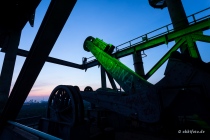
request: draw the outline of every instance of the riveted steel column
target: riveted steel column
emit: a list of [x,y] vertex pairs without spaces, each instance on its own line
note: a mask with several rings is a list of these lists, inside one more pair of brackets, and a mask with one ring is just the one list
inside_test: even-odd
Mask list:
[[134,68],[136,73],[140,76],[144,77],[145,74],[144,71],[143,63],[142,58],[141,51],[137,51],[137,52],[133,54]]
[[5,54],[2,69],[0,79],[0,112],[2,112],[3,108],[6,103],[8,98],[11,85],[13,74],[14,69],[15,65],[16,57],[17,52],[20,39],[21,31],[13,31],[8,34],[8,39],[9,37],[8,43],[5,49]]
[[[170,16],[174,29],[175,30],[183,29],[184,28],[188,26],[189,25],[185,11],[182,4],[181,0],[166,0],[166,2]],[[187,45],[184,45],[180,47],[181,54],[182,53],[183,53],[190,56],[191,55],[192,57],[195,56],[198,58],[200,58],[199,52],[198,51],[197,46],[195,42],[191,42],[193,43],[190,43],[190,45],[192,44],[194,45],[189,47],[191,47],[193,51],[189,50],[189,48],[187,48]],[[193,53],[196,52],[196,54],[195,55],[191,53]]]

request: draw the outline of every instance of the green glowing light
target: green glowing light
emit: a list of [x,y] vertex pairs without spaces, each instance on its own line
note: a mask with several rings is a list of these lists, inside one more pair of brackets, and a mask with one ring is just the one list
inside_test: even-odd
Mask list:
[[141,89],[147,91],[145,90],[148,90],[143,88],[148,88],[148,85],[152,85],[141,77],[142,76],[137,75],[136,73],[126,66],[120,62],[120,61],[113,57],[108,54],[101,49],[104,49],[105,47],[104,42],[101,40],[94,41],[93,42],[89,41],[85,42],[87,47],[100,63],[106,70],[118,83],[123,89],[126,93],[130,93],[131,89],[131,87],[135,85],[136,83],[135,88],[141,87]]

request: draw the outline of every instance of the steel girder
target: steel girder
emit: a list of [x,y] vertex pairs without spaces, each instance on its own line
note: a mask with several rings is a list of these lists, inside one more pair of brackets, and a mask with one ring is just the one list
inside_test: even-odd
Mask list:
[[[83,70],[84,69],[84,65],[74,63],[60,59],[55,58],[51,57],[48,56],[46,60],[46,62],[57,64],[70,67],[81,69]],[[17,55],[25,57],[27,57],[29,52],[25,50],[19,49],[18,48]]]
[[166,62],[166,61],[170,56],[170,55],[172,52],[177,50],[180,46],[184,44],[185,40],[183,38],[179,39],[179,40],[165,55],[152,67],[154,68],[150,68],[152,69],[146,74],[144,78],[147,79],[148,79],[157,71],[159,67],[161,67],[164,62]]
[[210,43],[210,36],[206,35],[197,34],[193,34],[192,37],[194,40],[195,41],[199,41],[206,42]]
[[0,125],[2,129],[5,124],[6,124],[7,120],[14,120],[17,116],[22,106],[38,76],[43,66],[59,35],[74,6],[76,2],[76,0],[52,0],[40,27],[27,57],[25,61],[18,77],[12,90],[8,100],[0,117]]
[[[192,27],[183,31],[172,32],[171,35],[163,35],[159,37],[149,40],[146,42],[140,43],[135,45],[131,47],[126,47],[128,48],[119,51],[113,54],[116,58],[120,58],[132,54],[136,51],[140,50],[146,50],[169,42],[184,35],[193,33],[197,31],[203,31],[209,29],[210,25],[208,19],[198,25],[196,25],[196,29],[191,29],[195,26],[193,25],[195,24],[191,25]],[[66,66],[72,67],[80,69],[85,69],[93,67],[100,64],[97,62],[99,61],[95,60],[91,61],[86,64],[86,68],[82,65],[74,63],[59,59],[51,57],[48,57],[46,61],[48,62]],[[206,35],[193,34],[192,36],[195,42],[196,41],[200,41],[209,42],[210,38],[209,40],[210,37]],[[17,55],[25,57],[27,57],[28,53],[28,51],[20,49],[18,49]],[[188,30],[192,30],[187,32],[184,32]],[[179,34],[180,35],[175,35],[175,34]]]
[[[141,51],[149,49],[157,46],[160,45],[176,40],[178,40],[183,37],[189,36],[188,39],[188,45],[192,46],[191,47],[191,50],[189,46],[189,49],[191,56],[196,58],[198,56],[192,45],[189,45],[193,43],[191,42],[199,41],[210,42],[210,37],[205,35],[197,34],[210,28],[210,25],[209,18],[208,18],[204,20],[188,26],[188,27],[184,29],[171,32],[172,33],[165,34],[150,40],[131,46],[133,47],[128,47],[113,54],[114,57],[116,58],[120,58],[132,54],[136,51]],[[167,57],[163,57],[146,75],[146,79],[147,79],[163,64],[166,60],[163,61],[163,59],[166,59],[168,58],[169,54],[166,54]],[[97,60],[93,60],[95,61],[88,62],[86,67],[89,68],[90,68],[99,64]],[[175,45],[173,49],[176,48]]]

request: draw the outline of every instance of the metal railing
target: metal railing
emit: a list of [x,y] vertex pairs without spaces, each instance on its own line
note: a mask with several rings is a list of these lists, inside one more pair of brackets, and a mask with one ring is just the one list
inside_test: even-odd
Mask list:
[[15,121],[18,123],[28,126],[33,128],[37,126],[38,126],[39,120],[43,117],[40,115],[38,116],[36,116],[24,118],[16,119]]
[[26,126],[18,123],[17,122],[9,121],[8,120],[8,124],[12,125],[21,129],[34,135],[42,139],[49,140],[63,140],[59,138],[53,136],[40,131]]
[[[117,46],[116,45],[116,50],[115,52],[119,51],[132,47],[134,45],[136,45],[147,41],[169,33],[174,31],[174,28],[170,29],[170,26],[174,25],[171,23],[169,24],[168,24],[164,26],[150,32],[133,39],[126,42]],[[210,16],[210,15],[204,16],[200,18],[196,18],[196,14],[197,15],[201,13],[210,9],[210,7],[207,8],[195,13],[188,16],[187,17],[189,24],[190,25],[194,24],[205,19],[209,18]],[[159,31],[163,29],[164,29],[166,30],[162,32],[150,37],[148,37],[149,35]],[[141,41],[137,41],[137,43],[133,44],[132,42],[137,40],[138,39],[142,39]],[[127,44],[128,44],[127,47],[125,47],[120,49],[118,48],[124,45]],[[189,18],[191,18],[194,20],[190,22],[189,22]],[[176,22],[179,23],[183,21],[183,20],[178,21],[180,22]],[[181,27],[180,29],[182,29]]]
[[[173,26],[173,24],[171,23],[169,24],[168,24],[164,26],[150,32],[135,38],[119,45],[115,47],[115,49],[114,53],[118,53],[116,52],[121,51],[131,47],[135,45],[137,45],[143,43],[147,41],[158,37],[172,32],[174,31]],[[210,7],[207,8],[195,13],[188,16],[187,17],[189,25],[191,25],[203,20],[208,19],[206,18],[210,18],[210,15],[203,16],[200,18],[196,18],[196,16],[197,16],[205,11],[210,10]],[[97,59],[94,59],[87,62],[88,63],[95,61]],[[183,21],[183,20],[178,21],[180,22],[176,22],[179,23]],[[191,18],[194,20],[190,21],[190,19]],[[152,35],[152,34],[156,34],[157,35]],[[119,48],[121,47],[123,47],[123,48]],[[125,47],[122,46],[127,46]],[[182,29],[181,27],[180,29]],[[91,56],[90,58],[92,58]],[[162,31],[163,30],[165,31]],[[149,37],[150,36],[152,37]],[[133,43],[134,42],[136,43]]]

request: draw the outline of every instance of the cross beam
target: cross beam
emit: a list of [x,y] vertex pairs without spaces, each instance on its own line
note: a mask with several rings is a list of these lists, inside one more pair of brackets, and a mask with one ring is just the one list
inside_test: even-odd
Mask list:
[[35,82],[44,64],[58,37],[74,6],[76,2],[76,0],[52,0],[40,27],[27,57],[25,61],[18,77],[12,90],[8,100],[0,117],[0,126],[1,130],[8,120],[14,120],[17,116],[23,104]]

